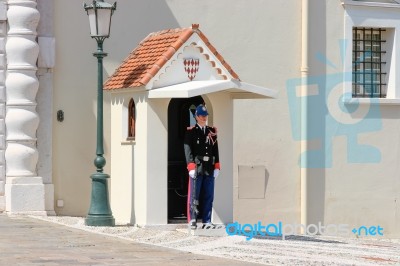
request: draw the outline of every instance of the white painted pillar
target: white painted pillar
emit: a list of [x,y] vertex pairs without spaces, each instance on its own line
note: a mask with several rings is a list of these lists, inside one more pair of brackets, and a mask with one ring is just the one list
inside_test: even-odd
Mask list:
[[51,194],[52,186],[45,186],[43,178],[37,175],[38,150],[36,133],[39,125],[39,117],[36,111],[36,96],[39,86],[39,82],[36,76],[39,46],[36,40],[37,34],[36,30],[39,22],[40,15],[36,7],[36,0],[8,0],[9,7],[7,13],[9,28],[6,49],[8,69],[7,68],[6,87],[7,98],[6,107],[6,135],[7,147],[5,152],[6,166],[6,183],[5,187],[6,203],[6,212],[11,213],[17,213],[47,215],[55,212],[51,209],[46,211],[46,191]]
[[[302,95],[307,95],[309,75],[309,64],[308,60],[309,54],[309,7],[310,5],[309,0],[302,0],[302,36],[301,40],[302,44],[301,70],[302,82]],[[307,152],[305,156],[301,157],[300,183],[301,183],[300,198],[300,220],[302,224],[307,226],[309,221],[308,214],[308,208],[309,194],[308,189],[310,172],[308,166],[309,165]],[[308,129],[309,126],[308,119],[309,114],[308,97],[302,97],[301,102],[301,108],[300,112],[301,116],[301,131],[300,156],[306,151],[310,150],[309,134]]]
[[37,8],[40,14],[40,19],[38,27],[38,34],[39,54],[37,66],[38,66],[37,76],[39,81],[39,88],[36,96],[37,106],[36,110],[40,118],[40,122],[37,131],[37,147],[39,154],[37,166],[37,174],[43,178],[43,182],[45,186],[45,206],[47,214],[54,213],[54,188],[52,174],[52,145],[53,109],[53,69],[55,65],[55,49],[54,26],[54,0],[37,0],[38,3]]
[[6,61],[5,51],[5,47],[7,31],[7,10],[6,1],[2,0],[0,3],[0,212],[5,210],[5,156],[4,156],[6,145],[5,134],[6,136],[5,127],[5,115],[6,105],[5,82],[5,74],[7,66]]
[[226,224],[233,222],[233,191],[234,187],[233,174],[233,101],[226,92],[221,92],[219,93],[214,93],[203,96],[208,106],[207,99],[208,98],[212,107],[213,123],[208,123],[217,128],[218,140],[219,155],[221,166],[220,175],[215,179],[214,198],[212,218],[212,222],[217,224],[222,223]]

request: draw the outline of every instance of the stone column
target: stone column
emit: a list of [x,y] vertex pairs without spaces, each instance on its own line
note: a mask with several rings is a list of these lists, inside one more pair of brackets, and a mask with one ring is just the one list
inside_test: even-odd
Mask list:
[[36,110],[36,97],[39,86],[39,82],[36,75],[39,46],[36,40],[37,36],[36,30],[39,22],[40,15],[37,9],[37,4],[35,0],[8,0],[8,8],[7,15],[9,28],[6,46],[7,63],[6,92],[7,96],[6,107],[6,137],[7,147],[5,152],[6,168],[6,183],[5,187],[6,205],[6,212],[11,213],[34,214],[40,215],[53,214],[52,205],[46,211],[46,191],[52,193],[51,188],[45,185],[42,178],[37,173],[38,154],[36,133],[39,125],[39,116]]

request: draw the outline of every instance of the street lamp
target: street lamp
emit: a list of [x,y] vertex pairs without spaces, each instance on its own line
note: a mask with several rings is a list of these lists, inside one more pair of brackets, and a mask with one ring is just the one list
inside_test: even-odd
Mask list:
[[116,8],[116,2],[112,5],[101,0],[93,0],[93,3],[89,5],[84,4],[84,8],[89,17],[90,29],[91,37],[97,40],[97,52],[93,53],[98,62],[98,86],[97,109],[97,140],[96,157],[93,164],[97,167],[97,172],[91,175],[92,183],[91,200],[89,212],[85,220],[85,224],[91,226],[115,226],[115,220],[112,214],[109,201],[108,192],[108,185],[107,180],[111,177],[107,174],[103,173],[103,168],[106,164],[106,160],[103,156],[104,152],[103,145],[103,58],[108,54],[103,52],[103,41],[110,36],[111,17]]

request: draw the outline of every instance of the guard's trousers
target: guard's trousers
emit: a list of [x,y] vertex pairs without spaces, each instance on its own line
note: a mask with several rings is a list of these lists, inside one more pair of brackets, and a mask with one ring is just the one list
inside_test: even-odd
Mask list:
[[[193,205],[193,194],[194,192],[194,197],[199,203],[198,209],[202,216],[201,218],[203,223],[211,223],[211,218],[213,201],[214,197],[214,189],[215,179],[213,176],[209,176],[203,175],[205,176],[198,176],[194,179],[189,177],[188,191],[187,210],[188,223],[192,220],[197,220],[198,218],[194,210]],[[196,182],[195,187],[196,191],[193,190],[194,181]]]

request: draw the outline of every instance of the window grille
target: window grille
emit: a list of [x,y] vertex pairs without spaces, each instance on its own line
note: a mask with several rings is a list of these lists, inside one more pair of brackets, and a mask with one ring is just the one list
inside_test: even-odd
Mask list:
[[385,66],[386,66],[385,57],[386,52],[384,48],[385,40],[384,35],[385,29],[379,28],[353,28],[353,45],[352,68],[352,93],[353,97],[362,97],[371,98],[375,97],[380,98],[385,98],[387,90]]

